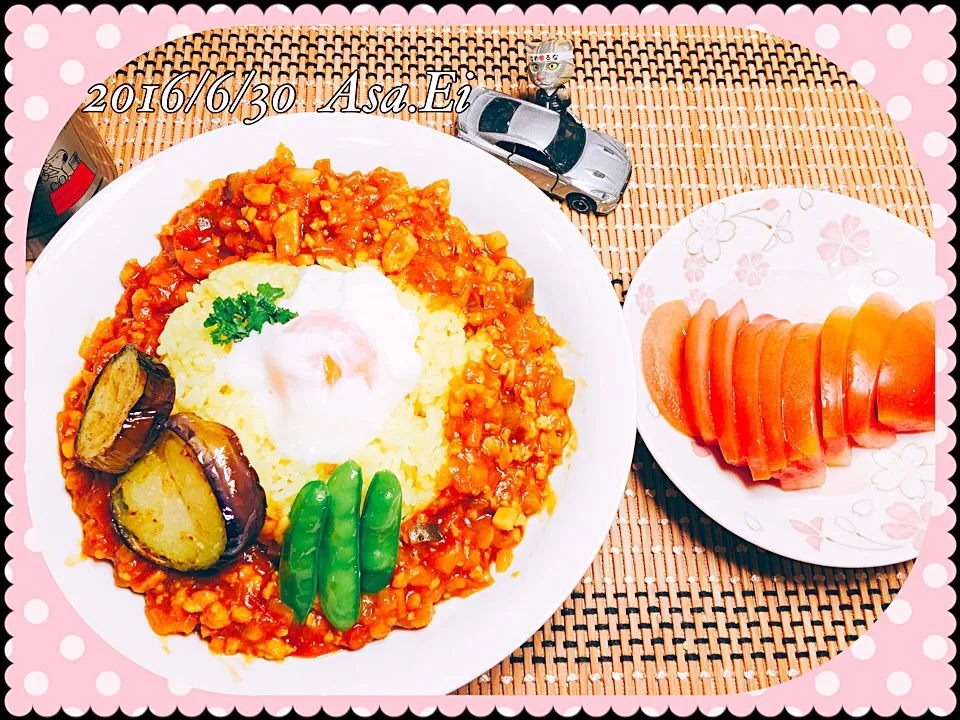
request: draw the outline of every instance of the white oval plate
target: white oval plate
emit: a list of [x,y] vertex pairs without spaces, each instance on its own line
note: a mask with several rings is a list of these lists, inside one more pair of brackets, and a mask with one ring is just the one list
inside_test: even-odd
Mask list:
[[836,305],[858,306],[872,293],[885,290],[906,307],[935,298],[934,242],[917,229],[881,209],[835,193],[794,189],[770,189],[739,194],[701,208],[675,225],[653,246],[632,281],[624,307],[637,372],[637,426],[646,445],[665,473],[694,504],[725,528],[765,549],[799,561],[838,567],[869,567],[901,562],[916,557],[930,515],[934,475],[934,434],[900,435],[895,446],[883,452],[854,448],[852,464],[846,468],[830,468],[823,488],[786,493],[773,484],[754,483],[718,462],[711,453],[660,419],[643,379],[639,361],[640,342],[647,317],[657,303],[683,298],[694,311],[706,297],[714,298],[722,314],[742,296],[752,317],[765,312],[797,322],[822,322]]
[[[414,124],[368,116],[300,114],[268,119],[250,127],[234,125],[183,142],[136,167],[111,184],[69,221],[32,269],[27,282],[27,498],[39,546],[61,590],[91,628],[132,661],[164,677],[198,689],[244,695],[430,695],[451,692],[496,664],[534,634],[566,599],[602,546],[622,496],[634,448],[634,375],[623,317],[607,276],[582,236],[550,200],[514,170],[460,140]],[[197,193],[198,183],[262,164],[283,141],[303,164],[329,156],[336,171],[371,170],[380,165],[406,173],[411,184],[422,185],[447,177],[452,187],[452,210],[474,233],[502,230],[510,241],[510,251],[536,279],[536,306],[569,343],[560,359],[579,385],[571,414],[578,434],[576,450],[552,478],[559,498],[553,515],[534,519],[510,569],[489,588],[466,599],[441,604],[431,625],[419,632],[398,631],[356,653],[342,652],[315,659],[290,658],[280,663],[214,656],[199,638],[174,636],[163,641],[147,627],[143,598],[114,586],[109,564],[96,562],[69,563],[78,553],[81,534],[59,471],[55,424],[64,391],[82,365],[76,351],[99,318],[112,314],[121,292],[118,273],[131,255],[145,262],[160,250],[154,233]]]

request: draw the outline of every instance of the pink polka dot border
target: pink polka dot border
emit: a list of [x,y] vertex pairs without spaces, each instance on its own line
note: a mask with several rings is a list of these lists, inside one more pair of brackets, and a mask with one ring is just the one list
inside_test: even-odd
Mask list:
[[[928,10],[913,4],[901,12],[888,5],[871,12],[862,6],[809,8],[805,6],[719,9],[682,6],[669,12],[659,6],[578,9],[568,4],[553,13],[539,5],[525,13],[514,6],[462,8],[450,4],[436,11],[421,5],[408,12],[392,5],[388,10],[298,7],[293,11],[277,4],[264,12],[249,4],[239,9],[159,6],[152,9],[70,6],[62,12],[47,4],[34,11],[17,5],[6,13],[9,90],[4,98],[11,112],[5,125],[14,142],[7,145],[7,204],[13,216],[7,227],[10,300],[5,308],[12,321],[6,332],[14,370],[24,367],[24,243],[26,218],[37,168],[69,113],[85,99],[87,87],[149,49],[179,36],[216,27],[252,24],[277,25],[355,24],[484,25],[723,25],[740,32],[770,32],[822,53],[867,87],[902,129],[921,169],[929,192],[937,246],[937,270],[943,292],[952,293],[956,198],[950,189],[957,177],[949,164],[955,157],[953,103],[955,13],[944,4]],[[567,716],[583,710],[593,716],[610,709],[619,714],[675,712],[685,716],[697,709],[712,715],[725,708],[740,716],[754,709],[771,716],[786,708],[793,713],[858,713],[869,707],[886,716],[901,708],[910,714],[949,714],[955,709],[953,660],[954,550],[954,469],[954,382],[946,375],[954,369],[954,303],[948,296],[937,303],[938,397],[937,496],[923,551],[898,597],[867,635],[825,666],[761,693],[713,697],[605,697],[281,698],[230,697],[192,690],[151,674],[124,658],[91,632],[59,592],[37,549],[26,504],[23,433],[8,435],[9,499],[6,578],[12,583],[4,598],[10,607],[6,706],[11,713],[49,715],[63,708],[69,714],[153,711],[164,716],[178,708],[190,716],[208,708],[218,716],[235,708],[247,716],[263,708],[279,716],[292,707],[304,715],[322,709],[337,716],[351,707],[397,716],[408,708],[423,716],[437,709],[448,715],[468,710],[484,716],[497,709],[507,716],[525,708],[538,716],[552,708]],[[11,399],[6,417],[15,428],[23,424],[23,374],[15,372],[5,388]]]

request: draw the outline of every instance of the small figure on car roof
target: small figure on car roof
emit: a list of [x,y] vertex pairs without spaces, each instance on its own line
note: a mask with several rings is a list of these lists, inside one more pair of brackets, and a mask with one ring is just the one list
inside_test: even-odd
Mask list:
[[527,70],[530,80],[537,88],[535,99],[536,104],[558,113],[573,116],[569,111],[571,103],[569,90],[566,86],[572,78],[575,70],[572,45],[569,41],[558,39],[549,39],[533,44],[527,44],[525,48],[527,53]]

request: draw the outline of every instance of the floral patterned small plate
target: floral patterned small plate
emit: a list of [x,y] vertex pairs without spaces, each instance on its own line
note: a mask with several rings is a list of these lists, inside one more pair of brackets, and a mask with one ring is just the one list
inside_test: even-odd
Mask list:
[[[924,233],[879,208],[837,194],[797,189],[768,189],[733,196],[699,209],[669,230],[649,253],[634,276],[623,310],[637,360],[644,327],[650,312],[661,302],[683,298],[693,312],[707,297],[715,299],[722,314],[742,296],[752,317],[765,312],[797,322],[822,322],[833,308],[843,304],[857,307],[876,290],[889,293],[905,307],[936,298],[934,244]],[[850,467],[829,469],[823,488],[785,493],[776,484],[751,482],[748,476],[721,464],[712,451],[674,430],[659,414],[648,391],[637,361],[637,425],[643,440],[662,469],[689,499],[725,528],[765,549],[799,561],[839,567],[866,567],[897,563],[916,557],[925,534],[934,496],[934,434],[900,435],[894,447],[879,452],[855,447]]]

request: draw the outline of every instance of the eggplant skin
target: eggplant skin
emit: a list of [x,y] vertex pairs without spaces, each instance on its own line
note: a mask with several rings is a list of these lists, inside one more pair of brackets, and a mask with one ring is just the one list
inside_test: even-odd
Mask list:
[[231,561],[241,554],[246,547],[256,539],[264,524],[266,515],[266,498],[257,473],[243,452],[239,439],[233,430],[221,424],[203,419],[192,413],[180,413],[169,418],[167,428],[178,435],[190,448],[198,460],[217,499],[224,521],[227,536],[226,545],[218,565]]
[[168,369],[158,360],[140,351],[132,344],[128,344],[115,354],[97,376],[89,393],[78,429],[75,450],[77,459],[84,465],[98,471],[118,475],[127,471],[147,452],[157,439],[173,408],[176,393],[175,382]]

